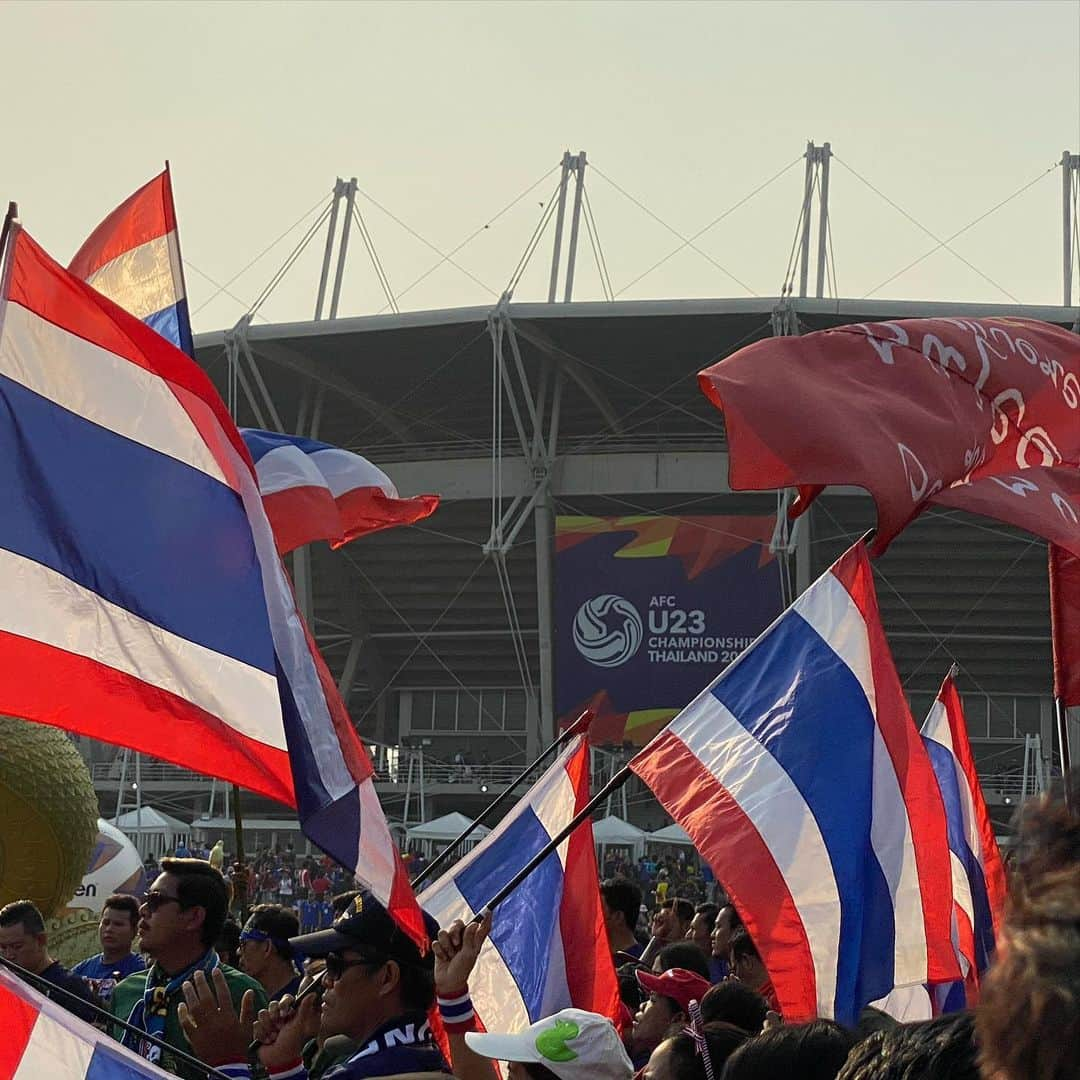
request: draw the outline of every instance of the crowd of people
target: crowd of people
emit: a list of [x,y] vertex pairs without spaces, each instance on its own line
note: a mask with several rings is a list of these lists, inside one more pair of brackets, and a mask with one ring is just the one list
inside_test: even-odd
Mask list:
[[[238,932],[234,960],[225,934],[230,914],[230,882],[213,863],[190,857],[165,858],[141,903],[126,895],[108,898],[99,925],[101,952],[67,971],[50,956],[44,922],[32,903],[22,900],[0,909],[0,955],[35,981],[57,989],[62,1004],[105,1029],[135,1052],[187,1080],[205,1077],[207,1065],[236,1080],[265,1076],[278,1080],[357,1080],[393,1076],[497,1080],[494,1062],[506,1062],[510,1080],[847,1080],[1070,1080],[1080,1076],[1080,787],[1074,784],[1070,800],[1045,798],[1024,808],[1003,936],[976,1009],[906,1024],[870,1007],[851,1028],[826,1019],[786,1023],[773,985],[740,915],[720,890],[710,900],[663,894],[642,924],[642,877],[624,862],[601,886],[601,904],[620,989],[621,1013],[613,1018],[566,1008],[516,1032],[481,1031],[470,999],[469,982],[491,921],[438,927],[428,918],[430,948],[421,950],[369,892],[345,891],[331,897],[332,926],[304,927],[295,906],[281,903],[283,853],[268,853],[253,875],[253,907]],[[306,872],[308,892],[328,867],[292,857],[294,878]],[[446,1039],[434,1039],[431,1017],[438,1014]]]

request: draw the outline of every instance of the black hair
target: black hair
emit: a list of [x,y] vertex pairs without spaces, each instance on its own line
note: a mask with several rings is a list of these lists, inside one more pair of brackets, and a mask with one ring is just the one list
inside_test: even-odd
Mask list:
[[832,1020],[816,1020],[806,1024],[782,1026],[768,1030],[746,1042],[730,1056],[723,1071],[722,1080],[773,1080],[776,1076],[797,1077],[801,1080],[835,1080],[846,1060],[854,1042],[853,1035]]
[[531,1080],[561,1080],[558,1076],[544,1065],[534,1062],[527,1062],[525,1063],[519,1063]]
[[711,987],[704,996],[701,1002],[702,1017],[705,1022],[722,1021],[732,1024],[751,1034],[758,1034],[762,1030],[769,1007],[764,997],[744,983],[735,979],[727,979]]
[[661,972],[674,968],[682,968],[692,972],[707,980],[711,979],[708,960],[703,953],[692,941],[684,941],[673,942],[661,948],[658,954],[658,959]]
[[616,971],[618,981],[620,998],[632,1014],[636,1013],[643,1001],[645,996],[636,976],[639,965],[635,963],[628,963],[620,966]]
[[137,924],[139,916],[139,902],[134,896],[116,893],[109,896],[104,902],[102,910],[110,909],[127,912],[133,927]]
[[288,943],[288,939],[299,936],[299,922],[294,912],[278,904],[259,904],[252,909],[247,925],[270,936],[273,947],[278,956],[285,961],[290,961],[294,958],[292,950]]
[[342,915],[356,897],[360,895],[361,890],[351,890],[333,896],[331,900],[334,915],[335,919]]
[[[668,1038],[671,1068],[674,1080],[706,1080],[705,1062],[693,1037],[685,1032],[681,1032]],[[717,1077],[729,1058],[749,1037],[746,1032],[730,1024],[716,1023],[705,1025],[704,1034],[712,1067]]]
[[627,928],[632,931],[636,925],[639,917],[642,898],[641,890],[631,882],[623,878],[615,878],[605,881],[601,886],[601,894],[609,909],[622,913]]
[[427,1012],[435,1002],[435,992],[433,967],[421,964],[399,963],[400,977],[400,991],[403,1004],[408,1011]]
[[43,916],[35,904],[29,900],[18,900],[10,903],[0,909],[0,927],[6,928],[21,924],[26,932],[31,935],[37,935],[46,931]]
[[230,914],[226,919],[218,936],[214,943],[214,947],[222,962],[233,967],[239,967],[239,951],[241,928],[239,924]]
[[177,878],[177,897],[182,908],[202,907],[206,913],[201,934],[202,944],[208,948],[214,945],[221,934],[229,912],[230,889],[221,872],[203,860],[188,858],[167,858],[160,861],[161,871]]
[[678,919],[682,922],[687,923],[691,921],[695,912],[693,904],[688,900],[681,898],[672,898],[662,901],[660,905],[660,909],[672,909]]
[[890,1031],[879,1031],[860,1043],[850,1052],[847,1062],[838,1075],[838,1080],[908,1080],[911,1076],[923,1080],[980,1080],[974,1031],[974,1015],[968,1011],[946,1015],[926,1022],[901,1025]]
[[732,963],[737,959],[750,958],[761,960],[760,955],[748,931],[744,928],[740,927],[732,933],[729,947]]
[[695,915],[701,914],[706,916],[710,929],[714,928],[716,918],[719,913],[720,908],[717,904],[709,902],[698,903],[694,910]]

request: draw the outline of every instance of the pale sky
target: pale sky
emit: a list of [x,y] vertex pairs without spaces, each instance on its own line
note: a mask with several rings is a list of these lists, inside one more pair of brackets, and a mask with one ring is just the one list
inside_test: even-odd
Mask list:
[[[0,197],[17,200],[26,228],[64,263],[109,209],[171,161],[196,332],[233,325],[304,234],[298,227],[229,287],[241,302],[217,291],[203,275],[224,283],[330,192],[335,176],[357,176],[361,190],[446,253],[557,165],[565,148],[588,151],[586,185],[614,289],[622,299],[749,296],[746,290],[689,247],[631,285],[681,241],[612,186],[612,180],[677,232],[690,236],[803,154],[807,139],[832,143],[832,235],[839,295],[859,298],[936,245],[856,177],[858,173],[940,238],[950,235],[1080,148],[1080,1],[1015,3],[498,3],[0,3],[4,135],[0,158]],[[1024,303],[1061,303],[1061,171],[1055,169],[951,244],[973,266]],[[777,295],[784,277],[802,198],[802,161],[695,242],[758,295]],[[454,257],[496,294],[504,288],[557,180],[554,173]],[[876,293],[895,298],[1008,301],[1009,296],[941,249]],[[363,196],[358,202],[394,292],[401,292],[439,258]],[[311,318],[324,236],[320,234],[261,310],[272,321]],[[402,310],[493,303],[495,296],[446,263],[400,300]],[[372,314],[385,303],[363,246],[354,232],[340,314]],[[519,300],[546,299],[550,233],[516,291]],[[600,281],[583,232],[574,299],[602,299]]]

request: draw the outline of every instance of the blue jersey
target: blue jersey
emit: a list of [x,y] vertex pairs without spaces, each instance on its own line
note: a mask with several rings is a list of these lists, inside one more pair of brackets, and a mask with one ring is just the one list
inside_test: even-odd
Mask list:
[[315,902],[306,899],[300,901],[298,906],[301,925],[306,929],[311,929],[315,928],[318,916],[318,906]]
[[101,1000],[104,1005],[108,1006],[116,983],[134,972],[145,970],[145,962],[140,955],[129,953],[114,964],[104,962],[103,954],[99,954],[82,961],[71,969],[71,974],[85,979],[91,989]]
[[332,903],[329,901],[324,901],[319,904],[319,924],[320,928],[327,928],[331,926],[334,920],[334,912]]

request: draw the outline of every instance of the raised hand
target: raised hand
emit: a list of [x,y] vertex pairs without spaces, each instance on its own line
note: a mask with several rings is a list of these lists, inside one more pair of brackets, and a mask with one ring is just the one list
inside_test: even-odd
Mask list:
[[236,1014],[226,979],[219,967],[212,971],[213,988],[203,971],[196,971],[193,980],[185,981],[182,986],[183,1001],[178,1005],[178,1018],[182,1029],[196,1056],[205,1063],[213,1065],[245,1061],[253,1027],[255,1011],[254,990],[248,989],[242,997],[240,1016]]
[[300,1059],[304,1045],[319,1032],[319,996],[313,992],[302,997],[298,1005],[291,995],[286,995],[260,1012],[254,1024],[253,1038],[261,1044],[258,1053],[259,1061],[269,1071],[277,1070],[292,1064]]
[[446,929],[440,931],[437,938],[432,944],[435,960],[434,977],[436,993],[443,994],[459,990],[466,986],[479,956],[481,948],[491,929],[492,917],[489,911],[480,923],[471,922],[467,925],[460,920],[456,920]]

